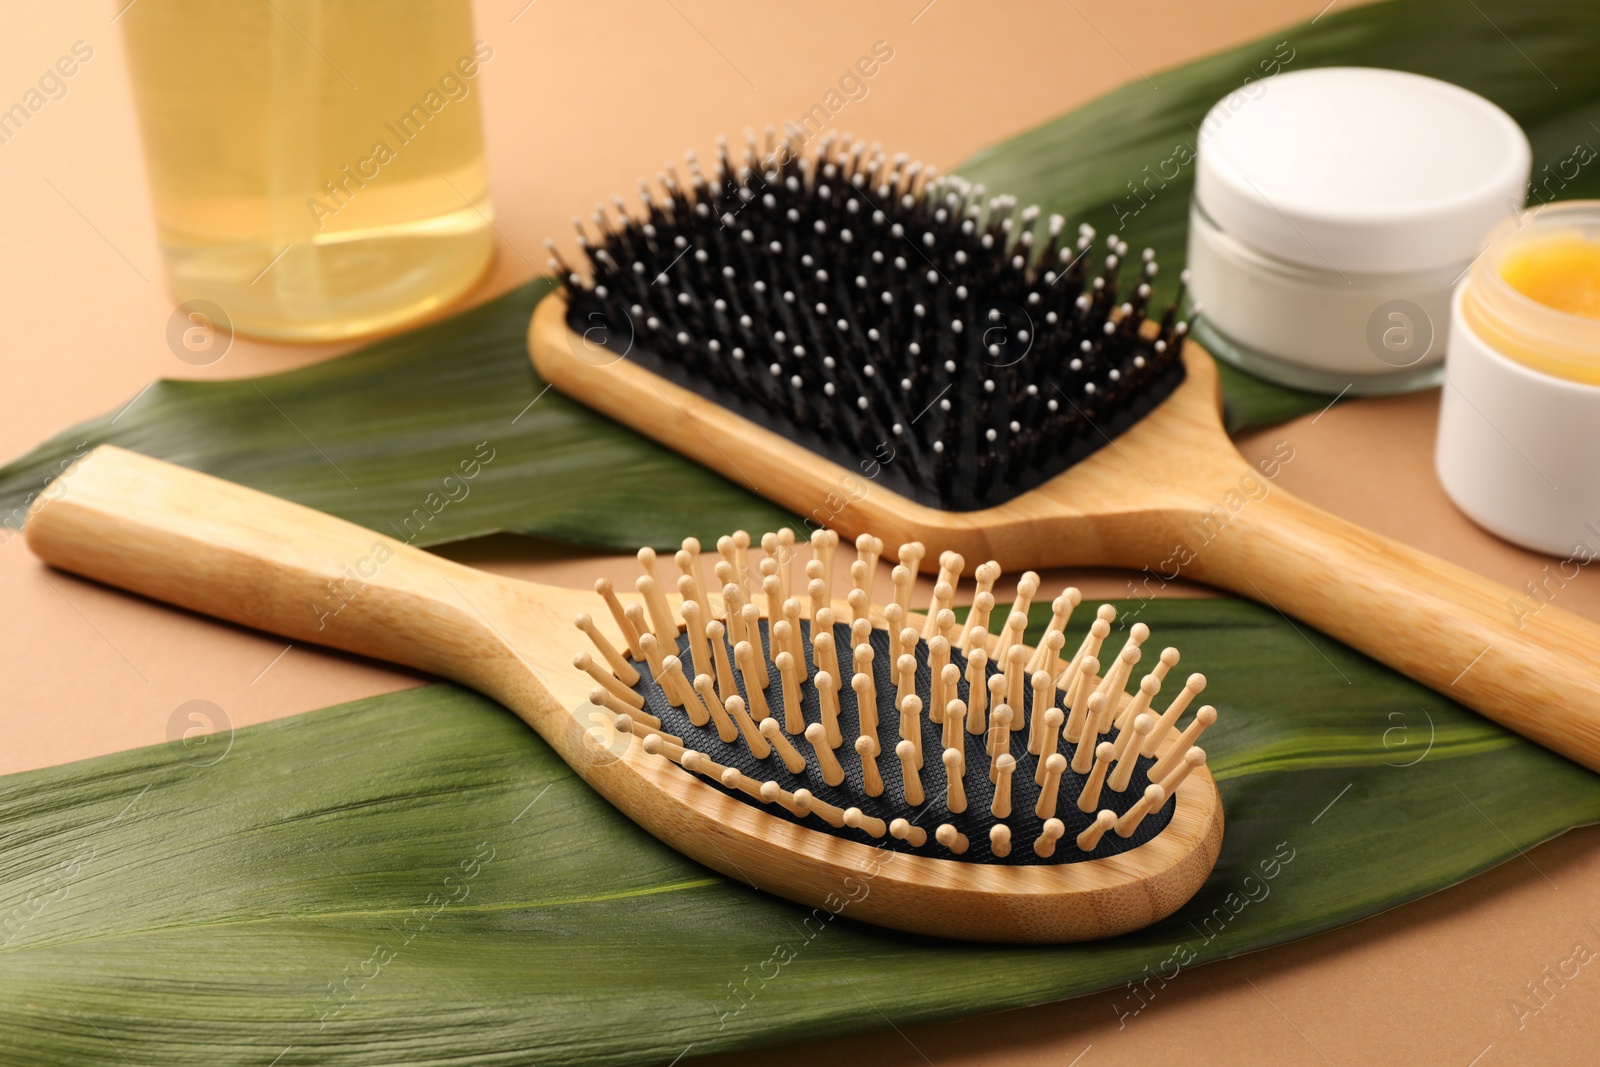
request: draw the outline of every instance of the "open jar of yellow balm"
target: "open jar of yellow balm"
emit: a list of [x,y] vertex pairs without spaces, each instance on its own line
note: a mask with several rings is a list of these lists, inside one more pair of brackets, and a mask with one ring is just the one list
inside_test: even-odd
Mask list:
[[1502,224],[1455,293],[1435,463],[1445,489],[1460,508],[1486,529],[1520,545],[1586,563],[1600,553],[1600,300],[1600,201],[1576,201],[1540,206]]

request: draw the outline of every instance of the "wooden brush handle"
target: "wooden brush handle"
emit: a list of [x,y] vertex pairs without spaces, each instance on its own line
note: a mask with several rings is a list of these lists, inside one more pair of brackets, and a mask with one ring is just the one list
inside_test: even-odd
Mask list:
[[1513,608],[1533,606],[1516,592],[1473,573],[1339,519],[1279,490],[1246,504],[1202,545],[1194,522],[1184,529],[1195,558],[1185,573],[1234,590],[1307,623],[1515,731],[1591,769],[1600,772],[1600,627],[1548,604],[1535,615],[1519,615]]
[[111,446],[101,446],[74,466],[36,505],[26,521],[26,535],[33,552],[54,566],[177,605],[278,634],[414,667],[476,685],[482,682],[477,665],[494,654],[496,642],[476,604],[494,599],[496,579],[323,513],[207,475]]

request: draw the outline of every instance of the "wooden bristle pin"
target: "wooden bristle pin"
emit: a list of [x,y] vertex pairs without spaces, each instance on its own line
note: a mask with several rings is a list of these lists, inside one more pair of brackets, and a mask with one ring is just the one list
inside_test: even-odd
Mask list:
[[832,601],[832,583],[834,568],[834,552],[838,539],[836,534],[828,530],[818,530],[813,532],[811,542],[814,560],[817,565],[818,576],[824,582],[824,604]]
[[814,815],[835,828],[844,827],[844,814],[843,810],[817,797],[808,790],[802,788],[795,791],[794,795],[796,802],[804,808],[808,814]]
[[1158,781],[1166,777],[1200,737],[1204,730],[1216,721],[1217,713],[1214,707],[1207,705],[1201,707],[1196,713],[1194,718],[1170,749],[1151,766],[1149,775],[1152,780]]
[[635,661],[643,662],[643,654],[638,642],[638,631],[628,618],[622,605],[615,593],[613,584],[609,579],[601,578],[595,582],[594,589],[603,599],[612,615],[629,653]]
[[1033,847],[1036,854],[1043,858],[1048,858],[1054,855],[1056,845],[1065,832],[1065,827],[1061,820],[1052,817],[1045,820],[1041,834],[1035,841]]
[[[1124,792],[1128,787],[1140,756],[1142,744],[1154,726],[1154,718],[1147,714],[1140,714],[1134,721],[1131,728],[1118,735],[1119,750],[1116,754],[1117,763],[1109,778],[1110,787],[1117,792]],[[1129,739],[1123,744],[1123,738]]]
[[696,675],[691,687],[693,699],[686,699],[683,706],[692,724],[702,728],[712,721],[711,706],[717,702],[711,677],[705,674]]
[[1008,706],[1000,704],[991,716],[990,729],[987,746],[991,761],[989,776],[991,782],[998,782],[998,760],[1009,752],[1009,740],[1012,711]]
[[[1037,757],[1036,784],[1043,785],[1047,761],[1057,753],[1057,747],[1064,715],[1060,708],[1051,707],[1047,709],[1043,717],[1043,725],[1041,730],[1042,744]],[[1067,759],[1063,756],[1063,763]]]
[[1119,713],[1122,702],[1122,698],[1126,691],[1126,683],[1141,655],[1141,650],[1135,646],[1127,646],[1118,655],[1095,691],[1105,695],[1107,707],[1112,717],[1120,727],[1121,717]]
[[1117,819],[1116,813],[1108,809],[1100,811],[1093,822],[1077,836],[1076,841],[1078,847],[1081,851],[1090,852],[1095,850],[1106,833],[1116,825]]
[[868,660],[869,669],[865,671],[858,670],[852,677],[852,688],[856,695],[860,725],[863,733],[876,737],[879,720],[878,714],[875,682]]
[[889,663],[896,663],[902,653],[900,637],[903,628],[902,624],[905,616],[905,611],[900,605],[892,603],[885,607],[884,616],[889,637]]
[[769,621],[769,626],[773,626],[783,618],[781,584],[775,572],[775,566],[770,559],[763,560],[763,566],[772,565],[774,569],[773,573],[763,575],[761,582],[761,588],[766,607],[766,617]]
[[953,747],[943,750],[942,761],[946,770],[947,790],[946,807],[951,813],[960,814],[966,810],[967,802],[964,786],[965,766],[965,758],[962,750]]
[[717,730],[720,739],[725,743],[733,744],[739,736],[737,728],[728,714],[723,701],[712,688],[709,676],[699,675],[695,682],[696,692],[708,709],[710,718]]
[[994,817],[1002,819],[1010,817],[1012,807],[1012,781],[1016,763],[1015,758],[1008,752],[997,756],[994,765],[996,774],[994,795],[990,810]]
[[949,665],[950,651],[949,642],[941,636],[934,636],[929,641],[930,698],[928,706],[929,720],[935,723],[942,723],[944,709],[952,693],[947,693],[944,668]]
[[820,723],[812,723],[806,727],[804,736],[811,745],[824,781],[831,786],[839,786],[844,780],[844,771],[829,742],[826,728]]
[[729,656],[724,624],[720,621],[714,620],[707,624],[707,637],[711,647],[718,691],[723,698],[739,693]]
[[613,695],[634,707],[643,708],[645,699],[635,691],[622,683],[615,675],[596,664],[587,652],[580,652],[574,655],[573,664],[577,669],[582,670]]
[[970,650],[969,636],[975,627],[980,626],[980,600],[987,597],[992,607],[992,586],[1001,573],[998,563],[991,560],[979,565],[974,571],[975,586],[972,603],[961,626],[961,637],[958,645],[964,652]]
[[1045,771],[1045,780],[1038,790],[1038,802],[1034,806],[1034,813],[1041,819],[1051,819],[1056,813],[1056,807],[1061,799],[1061,775],[1067,773],[1067,758],[1059,752],[1055,752],[1039,766]]
[[825,671],[818,671],[813,680],[813,686],[818,694],[821,719],[828,745],[832,748],[837,748],[844,742],[839,724],[840,708],[836,684],[833,675]]
[[902,564],[895,567],[891,574],[894,591],[893,603],[904,612],[909,612],[911,601],[911,591],[915,577],[915,570]]
[[1019,644],[1014,644],[1007,650],[1005,671],[1006,689],[1006,702],[1019,712],[1025,707],[1024,694],[1028,684],[1026,670],[1027,649]]
[[805,725],[801,708],[801,693],[792,655],[787,651],[778,653],[776,658],[779,671],[785,720],[784,728],[791,735],[797,735],[804,731]]
[[816,671],[825,671],[836,679],[841,676],[835,640],[831,627],[831,609],[824,608],[819,612],[820,620],[813,626],[812,637],[813,663]]
[[636,588],[642,596],[652,623],[652,630],[659,637],[675,634],[677,630],[677,622],[656,578],[650,573],[636,579]]
[[1035,670],[1029,679],[1031,688],[1031,712],[1029,716],[1028,750],[1037,757],[1044,749],[1044,718],[1047,711],[1052,710],[1055,689],[1050,675],[1041,670]]
[[878,754],[878,743],[875,737],[864,734],[857,738],[854,747],[859,758],[862,769],[864,790],[868,796],[876,797],[882,795],[885,787],[876,762]]
[[734,548],[734,557],[732,562],[738,578],[738,582],[743,586],[747,581],[750,573],[749,566],[749,550],[751,546],[751,535],[743,529],[735,531],[732,537]]
[[879,560],[884,549],[884,545],[881,539],[866,533],[857,536],[855,543],[858,551],[858,560],[865,565],[867,577],[864,586],[870,594],[871,575],[875,572]]
[[[1115,615],[1115,609],[1110,605],[1103,604],[1082,643],[1067,667],[1069,673],[1079,666],[1082,661],[1099,656],[1102,644],[1110,632],[1111,621]],[[1089,673],[1098,673],[1098,666],[1095,671]]]
[[640,674],[622,655],[605,635],[601,633],[588,613],[579,613],[575,618],[575,626],[586,635],[595,646],[618,679],[628,686],[632,686],[640,680]]
[[1195,673],[1189,676],[1182,691],[1178,693],[1160,718],[1151,734],[1145,741],[1144,755],[1152,755],[1175,727],[1181,716],[1195,697],[1206,688],[1207,680],[1203,674]]
[[650,633],[641,634],[641,644],[645,654],[652,678],[662,689],[668,700],[676,706],[681,706],[682,700],[679,692],[667,676],[664,664],[664,655],[660,642],[656,640],[655,635]]
[[701,604],[693,601],[684,601],[680,610],[684,619],[685,627],[689,642],[690,667],[695,674],[712,674],[715,669],[705,631],[706,620],[705,610]]
[[945,823],[939,825],[935,832],[935,840],[956,855],[965,854],[969,847],[969,840],[953,824]]
[[998,858],[1006,858],[1011,852],[1011,830],[1006,824],[996,824],[991,827],[990,834],[991,852]]
[[914,847],[920,847],[926,843],[927,837],[926,831],[912,824],[904,818],[897,818],[890,823],[890,834],[897,839],[905,841]]
[[751,718],[757,722],[767,719],[771,714],[762,690],[764,661],[758,659],[749,641],[742,641],[735,646],[735,656],[741,676],[745,684],[745,691],[748,701],[748,708]]
[[761,618],[760,610],[755,604],[745,603],[741,609],[747,639],[756,654],[753,666],[753,671],[757,679],[758,688],[766,689],[772,681],[772,674],[767,657],[762,654],[762,641],[759,623]]
[[1003,673],[987,677],[988,700],[990,709],[989,738],[986,750],[992,756],[998,751],[996,747],[997,741],[995,715],[1001,707],[1006,705],[1005,692],[1006,685]]
[[729,696],[725,702],[725,708],[737,726],[753,756],[757,759],[766,759],[771,753],[771,747],[750,715],[744,700],[737,696]]
[[1129,838],[1148,814],[1159,809],[1165,803],[1166,793],[1161,784],[1151,784],[1145,790],[1143,796],[1118,819],[1115,825],[1115,831],[1119,837]]
[[801,613],[800,601],[792,597],[785,600],[783,606],[784,621],[788,624],[789,640],[788,650],[793,657],[798,680],[801,685],[809,684],[811,670],[804,646],[804,635],[800,625]]
[[689,680],[683,676],[683,665],[676,656],[661,656],[661,670],[656,677],[656,685],[661,686],[661,692],[667,694],[667,700],[675,707],[683,707],[683,703],[688,699]]
[[760,800],[762,783],[758,782],[734,768],[725,768],[720,777],[723,787],[733,790],[737,790]]
[[681,763],[685,751],[680,740],[676,739],[670,741],[658,732],[651,732],[645,736],[642,743],[646,753],[665,757],[676,763]]
[[1041,584],[1041,577],[1035,572],[1030,570],[1024,572],[1018,582],[1016,593],[1012,603],[1012,612],[1026,617],[1031,607],[1033,599]]
[[798,775],[803,773],[807,765],[803,756],[791,743],[774,716],[762,721],[758,727],[763,737],[776,752],[791,774]]
[[922,804],[925,799],[918,766],[918,754],[915,744],[910,740],[901,740],[896,746],[895,751],[901,765],[903,792],[903,799],[908,806],[915,806]]
[[940,580],[935,584],[930,605],[925,619],[922,639],[927,640],[941,633],[939,618],[942,612],[948,609],[954,595],[953,587],[948,581]]
[[905,698],[901,710],[901,737],[912,744],[916,768],[920,770],[924,765],[921,722],[922,704],[920,697],[913,693]]
[[[947,703],[941,731],[941,748],[952,748],[961,745],[967,717],[967,704],[958,698]],[[952,665],[946,670],[956,670],[959,682],[959,670]],[[953,683],[946,687],[954,693],[956,687]]]
[[642,639],[645,634],[652,634],[646,619],[644,605],[635,602],[627,605],[624,609],[625,618],[638,636],[639,647],[643,653]]
[[870,601],[872,569],[863,559],[857,559],[850,564],[849,570],[852,586],[852,592],[860,592]]
[[1090,719],[1088,733],[1092,733],[1096,739],[1110,730],[1112,714],[1109,702],[1104,694],[1096,693],[1090,696],[1088,704],[1088,712]]
[[1173,795],[1191,773],[1207,763],[1207,756],[1204,748],[1192,747],[1186,751],[1183,758],[1170,774],[1161,779],[1159,783],[1169,796]]
[[851,637],[852,653],[858,652],[864,648],[871,650],[870,641],[872,629],[869,619],[861,618],[852,623],[851,630]]
[[779,547],[778,559],[780,570],[780,576],[784,583],[784,595],[787,600],[794,595],[793,569],[797,559],[795,530],[784,526],[777,531]]
[[1084,774],[1089,770],[1090,758],[1099,742],[1098,720],[1100,711],[1104,703],[1104,695],[1096,694],[1089,698],[1085,725],[1077,745],[1071,765],[1075,773]]
[[[695,595],[693,599],[702,605],[709,611],[711,607],[708,587],[705,581],[701,563],[702,547],[700,541],[692,536],[681,541],[679,565],[681,570],[692,579],[695,587]],[[687,563],[682,557],[687,555]]]
[[1041,646],[1045,652],[1040,668],[1046,672],[1052,679],[1059,678],[1061,665],[1060,660],[1060,653],[1066,639],[1064,633],[1057,632],[1045,635]]
[[1068,672],[1075,672],[1069,680],[1070,684],[1068,700],[1069,713],[1063,731],[1063,738],[1070,742],[1080,742],[1086,729],[1093,724],[1087,708],[1092,691],[1092,680],[1099,667],[1096,657],[1088,656],[1068,668]]
[[1115,751],[1115,745],[1108,740],[1097,745],[1092,752],[1092,768],[1089,772],[1077,802],[1078,809],[1086,813],[1095,810],[1099,803],[1102,791]]
[[[724,623],[728,641],[730,645],[736,646],[740,643],[749,641],[743,609],[744,605],[738,585],[728,581],[723,587],[724,613]],[[720,564],[726,571],[732,569]]]
[[907,697],[915,694],[915,683],[916,661],[913,655],[904,653],[895,660],[897,689],[895,701],[896,707],[902,706]]
[[[633,723],[647,731],[663,732],[660,719],[647,711],[635,708],[622,702],[609,692],[596,686],[590,693],[590,702],[606,709],[614,714],[626,715]],[[680,742],[676,735],[667,735]]]
[[1151,672],[1156,678],[1158,682],[1163,682],[1167,674],[1180,660],[1181,656],[1179,650],[1173,647],[1167,647],[1162,652],[1157,663]]
[[844,815],[844,822],[847,827],[863,831],[873,837],[880,838],[884,836],[887,831],[887,824],[883,819],[866,815],[858,808],[853,807],[845,810]]
[[968,655],[967,680],[969,688],[966,729],[969,734],[976,735],[983,734],[987,728],[987,690],[986,686],[987,670],[987,655],[982,649],[974,649]]
[[852,636],[857,632],[857,623],[867,623],[870,629],[870,600],[867,594],[863,589],[857,588],[847,594],[846,601],[852,612]]

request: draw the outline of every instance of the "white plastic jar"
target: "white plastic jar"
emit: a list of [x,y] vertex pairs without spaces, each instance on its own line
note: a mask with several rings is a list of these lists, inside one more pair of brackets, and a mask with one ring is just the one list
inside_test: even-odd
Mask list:
[[1438,383],[1442,375],[1451,291],[1496,222],[1519,213],[1532,165],[1527,137],[1506,112],[1472,92],[1436,79],[1385,69],[1323,68],[1278,74],[1235,91],[1210,110],[1200,130],[1188,252],[1190,291],[1203,310],[1194,335],[1210,352],[1258,375],[1290,386],[1333,393],[1376,394],[1402,392]]
[[1561,580],[1567,580],[1600,554],[1600,301],[1600,200],[1545,204],[1501,225],[1456,292],[1435,458],[1439,479],[1452,500],[1479,525],[1516,544],[1563,558]]

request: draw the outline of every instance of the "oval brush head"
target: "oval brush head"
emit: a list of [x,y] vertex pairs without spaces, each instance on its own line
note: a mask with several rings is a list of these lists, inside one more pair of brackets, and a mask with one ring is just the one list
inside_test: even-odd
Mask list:
[[1060,215],[1040,226],[1037,207],[1017,213],[1012,197],[985,198],[984,190],[863,143],[829,136],[811,156],[770,141],[760,153],[752,136],[741,165],[729,161],[725,143],[709,181],[690,154],[688,182],[663,173],[656,193],[641,182],[644,218],[596,207],[594,243],[579,226],[587,276],[553,258],[566,283],[571,331],[853,470],[866,457],[899,457],[883,467],[883,483],[912,500],[948,511],[975,510],[1003,502],[1050,479],[1112,440],[1167,397],[1182,381],[1181,341],[1188,326],[1175,320],[1176,303],[1150,318],[1152,253],[1125,270],[1129,247],[1112,234],[1099,252],[1089,226],[1067,235]]
[[[606,581],[597,583],[625,647],[615,647],[579,616],[609,669],[584,653],[577,661],[597,682],[590,699],[613,715],[617,730],[640,738],[645,752],[676,764],[736,800],[833,838],[916,857],[986,866],[1052,868],[1058,893],[1097,888],[1101,866],[1148,858],[1153,879],[1173,858],[1147,846],[1168,831],[1184,798],[1215,814],[1214,834],[1182,851],[1187,870],[1181,893],[1134,885],[1137,907],[1080,904],[1082,915],[1042,917],[1054,904],[1038,901],[1046,941],[1101,936],[1153,921],[1183,903],[1209,872],[1220,836],[1220,809],[1197,740],[1217,715],[1208,705],[1179,722],[1206,679],[1193,673],[1162,706],[1155,702],[1180,655],[1172,647],[1147,657],[1148,627],[1135,623],[1120,642],[1108,641],[1116,609],[1103,604],[1074,650],[1067,647],[1066,629],[1081,596],[1071,587],[1054,599],[1051,623],[1036,648],[1021,644],[1029,607],[1040,591],[1036,573],[1022,575],[1003,619],[996,612],[997,564],[979,565],[971,607],[952,607],[966,562],[946,551],[929,603],[911,604],[915,571],[926,552],[918,542],[901,546],[890,599],[876,604],[872,582],[884,545],[870,534],[858,538],[847,585],[836,583],[838,534],[818,530],[803,568],[790,530],[762,537],[758,561],[744,532],[720,539],[714,568],[691,539],[665,569],[651,549],[641,550],[640,601],[624,606]],[[666,589],[681,597],[675,611]]]

